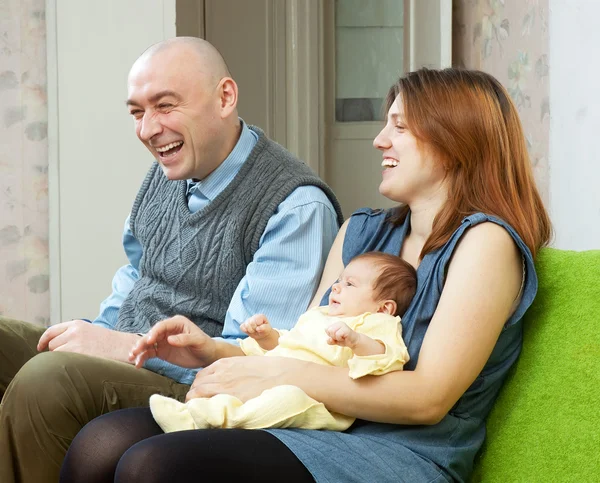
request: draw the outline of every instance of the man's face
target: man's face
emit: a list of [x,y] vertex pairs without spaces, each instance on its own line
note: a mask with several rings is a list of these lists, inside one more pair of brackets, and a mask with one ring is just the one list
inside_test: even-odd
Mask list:
[[128,105],[130,114],[134,117],[136,133],[138,137],[159,162],[168,179],[177,180],[193,178],[202,179],[212,172],[222,160],[219,156],[221,119],[219,113],[219,99],[216,89],[218,82],[211,86],[210,75],[202,71],[200,62],[194,62],[185,48],[176,49],[168,48],[148,58],[141,58],[134,65],[128,78]]
[[382,304],[374,298],[374,287],[378,274],[377,269],[373,267],[373,264],[365,260],[357,260],[352,262],[344,269],[337,282],[333,284],[329,298],[329,306],[328,315],[337,316],[355,316],[360,315],[366,312],[377,313]]

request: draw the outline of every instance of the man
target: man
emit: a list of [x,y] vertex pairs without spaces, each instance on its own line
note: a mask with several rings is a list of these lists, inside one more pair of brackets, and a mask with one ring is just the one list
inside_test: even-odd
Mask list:
[[0,321],[0,394],[3,398],[0,413],[0,481],[56,481],[64,454],[76,433],[92,418],[114,409],[147,405],[149,396],[156,392],[183,400],[196,372],[153,359],[146,362],[145,370],[136,370],[127,357],[138,337],[159,321],[181,313],[211,336],[233,341],[242,334],[238,325],[258,311],[266,313],[279,328],[289,328],[310,302],[326,256],[343,217],[331,190],[290,153],[239,119],[237,109],[238,89],[219,53],[207,42],[193,38],[175,38],[150,47],[134,64],[129,74],[127,103],[138,137],[157,159],[142,185],[126,223],[123,243],[130,262],[116,273],[111,296],[102,303],[100,316],[92,323],[81,320],[60,323],[44,331],[29,324],[8,320]]

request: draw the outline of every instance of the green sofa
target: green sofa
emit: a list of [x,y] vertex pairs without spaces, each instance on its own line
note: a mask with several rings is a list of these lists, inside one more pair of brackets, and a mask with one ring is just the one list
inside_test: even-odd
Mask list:
[[600,482],[600,250],[577,252],[546,248],[540,252],[536,263],[539,281],[539,290],[536,300],[525,316],[523,352],[513,368],[489,417],[487,440],[476,461],[473,482],[545,482]]

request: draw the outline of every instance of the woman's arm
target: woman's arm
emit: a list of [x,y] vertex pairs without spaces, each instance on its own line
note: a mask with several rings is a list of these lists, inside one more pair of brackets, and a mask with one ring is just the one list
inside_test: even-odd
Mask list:
[[323,371],[319,377],[312,371],[294,376],[303,380],[287,382],[294,384],[298,383],[310,396],[324,403],[330,410],[369,420],[402,423],[435,423],[442,419],[472,383],[483,368],[491,353],[520,289],[522,275],[521,258],[517,248],[509,234],[501,227],[492,223],[485,223],[470,229],[458,246],[451,261],[441,298],[426,334],[415,370],[365,378],[351,383],[338,375],[327,378]]
[[354,381],[349,378],[347,369],[324,366],[286,358],[258,358],[254,357],[222,359],[200,373],[193,385],[194,397],[209,396],[223,392],[237,396],[244,400],[255,396],[267,388],[283,384],[297,385],[313,398],[324,403],[329,410],[366,420],[404,424],[435,424],[443,418],[480,373],[489,357],[520,289],[522,271],[520,254],[510,235],[501,227],[492,223],[485,223],[469,229],[458,246],[450,263],[443,293],[424,340],[415,370],[394,372],[381,376],[367,376]]

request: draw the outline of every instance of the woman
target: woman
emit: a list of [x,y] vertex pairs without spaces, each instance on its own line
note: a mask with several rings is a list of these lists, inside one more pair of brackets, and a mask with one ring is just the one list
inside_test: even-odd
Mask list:
[[[485,421],[508,371],[520,352],[522,337],[521,318],[536,296],[537,282],[533,261],[537,251],[550,239],[550,222],[535,186],[518,114],[505,89],[493,77],[481,72],[450,69],[439,71],[423,69],[401,78],[388,93],[386,124],[373,143],[382,153],[384,170],[379,192],[402,205],[390,211],[361,209],[344,224],[330,253],[314,303],[327,303],[326,294],[348,261],[360,252],[381,251],[396,254],[417,268],[418,290],[402,320],[403,334],[411,358],[404,371],[352,381],[347,370],[285,358],[239,357],[221,359],[199,372],[187,398],[227,393],[246,401],[272,386],[294,384],[332,410],[359,419],[347,432],[280,429],[263,431],[217,430],[162,434],[146,409],[132,409],[105,415],[89,424],[74,441],[63,467],[63,481],[75,481],[83,469],[88,482],[105,481],[114,481],[168,481],[195,475],[196,481],[227,481],[238,478],[266,481],[408,481],[412,482],[467,481],[485,434]],[[98,471],[90,476],[90,457]]]

